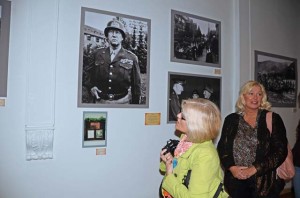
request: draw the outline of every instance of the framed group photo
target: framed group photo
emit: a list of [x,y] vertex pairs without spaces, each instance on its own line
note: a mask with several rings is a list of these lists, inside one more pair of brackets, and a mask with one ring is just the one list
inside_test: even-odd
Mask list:
[[85,111],[84,113],[83,111],[83,139],[82,146],[85,147],[106,147],[107,145],[107,112],[89,112]]
[[176,62],[191,64],[210,66],[217,67],[221,67],[221,22],[215,20],[202,17],[178,11],[171,10],[171,61]]
[[9,48],[9,44],[10,24],[11,6],[11,2],[6,0],[0,0],[0,98],[5,97],[7,97],[7,84],[8,66]]
[[272,105],[272,107],[296,107],[297,93],[297,60],[294,58],[258,51],[254,51],[255,59],[255,79],[259,82],[265,87],[267,94],[268,100]]
[[151,20],[140,17],[132,16],[111,12],[82,7],[81,12],[81,22],[79,64],[78,91],[78,107],[105,107],[148,108],[149,102],[150,46]]
[[177,119],[177,115],[181,109],[181,104],[182,100],[192,98],[205,98],[213,102],[221,109],[221,77],[215,76],[210,76],[191,74],[168,72],[168,113],[167,123],[174,123]]

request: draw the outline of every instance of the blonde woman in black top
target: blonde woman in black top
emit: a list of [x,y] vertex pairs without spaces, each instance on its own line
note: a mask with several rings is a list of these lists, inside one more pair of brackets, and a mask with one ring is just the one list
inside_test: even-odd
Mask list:
[[218,144],[218,150],[221,162],[223,166],[225,174],[224,182],[225,188],[232,198],[279,198],[280,191],[284,188],[285,182],[281,179],[277,178],[276,173],[276,169],[285,159],[287,155],[287,145],[286,130],[283,122],[280,116],[273,112],[272,115],[272,136],[267,128],[266,119],[266,114],[270,111],[271,105],[267,100],[266,92],[263,85],[255,81],[249,81],[241,88],[238,99],[236,103],[236,112],[229,115],[225,118],[222,130],[221,138]]

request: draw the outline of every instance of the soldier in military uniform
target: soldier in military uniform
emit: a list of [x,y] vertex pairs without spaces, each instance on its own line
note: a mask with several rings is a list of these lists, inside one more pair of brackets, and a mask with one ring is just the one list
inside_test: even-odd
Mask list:
[[203,90],[203,98],[207,99],[214,103],[219,107],[220,107],[220,102],[218,102],[214,93],[215,93],[213,87],[211,85],[207,84]]
[[97,103],[110,104],[140,104],[141,88],[141,81],[140,70],[137,56],[131,52],[122,47],[122,42],[126,36],[123,24],[117,20],[113,20],[108,22],[107,26],[104,31],[104,33],[109,43],[109,47],[99,49],[95,54],[95,62],[93,67],[90,71],[90,75],[91,93],[96,100]]
[[174,83],[173,88],[170,94],[169,103],[169,121],[177,121],[177,114],[180,113],[181,109],[181,100],[182,98],[180,96],[184,90],[184,89],[183,85],[185,84],[185,80],[179,79],[173,79]]
[[211,96],[213,93],[214,92],[212,87],[208,85],[207,84],[203,90],[203,96],[206,100],[207,99],[211,100]]

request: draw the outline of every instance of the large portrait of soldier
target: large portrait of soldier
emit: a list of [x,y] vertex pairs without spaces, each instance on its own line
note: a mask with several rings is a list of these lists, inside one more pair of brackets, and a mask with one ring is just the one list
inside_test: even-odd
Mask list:
[[267,93],[268,100],[272,105],[274,107],[296,107],[297,89],[298,82],[297,81],[297,59],[283,56],[269,53],[259,51],[255,51],[255,79],[259,82],[264,85]]
[[171,61],[176,62],[208,66],[217,67],[221,67],[221,22],[214,20],[190,14],[178,11],[171,10]]
[[188,74],[172,72],[168,72],[168,89],[169,87],[168,96],[168,114],[167,123],[174,123],[177,119],[177,115],[181,110],[181,104],[182,100],[192,98],[204,98],[209,100],[213,102],[221,109],[221,77],[217,76],[209,76],[193,74]]
[[79,107],[105,107],[148,108],[149,104],[150,44],[150,35],[151,21],[148,19],[83,7],[81,11],[80,53],[79,65],[78,104]]
[[7,97],[7,84],[8,66],[9,46],[9,42],[10,24],[11,6],[11,2],[9,1],[4,0],[0,0],[0,98],[5,97],[3,98]]

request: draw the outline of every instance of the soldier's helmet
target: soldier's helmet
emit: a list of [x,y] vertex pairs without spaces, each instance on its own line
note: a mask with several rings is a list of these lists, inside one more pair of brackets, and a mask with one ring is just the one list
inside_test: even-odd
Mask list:
[[125,29],[122,23],[121,22],[114,19],[115,20],[112,20],[107,23],[107,27],[104,29],[104,33],[107,38],[108,33],[110,29],[115,29],[120,31],[122,35],[123,39],[125,39]]

